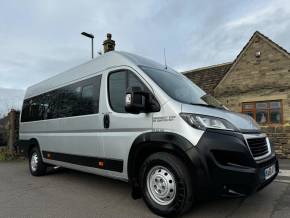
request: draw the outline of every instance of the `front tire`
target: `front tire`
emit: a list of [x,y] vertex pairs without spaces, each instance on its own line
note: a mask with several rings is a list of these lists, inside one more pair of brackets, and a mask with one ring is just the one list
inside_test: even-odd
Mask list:
[[193,186],[191,177],[188,169],[186,165],[177,157],[171,154],[164,152],[158,152],[148,157],[144,162],[141,167],[139,179],[141,187],[143,199],[152,212],[160,216],[171,217],[183,214],[191,208],[193,204]]
[[43,161],[42,158],[40,151],[37,147],[33,147],[30,152],[29,157],[29,167],[30,171],[33,176],[42,176],[46,174],[47,166]]

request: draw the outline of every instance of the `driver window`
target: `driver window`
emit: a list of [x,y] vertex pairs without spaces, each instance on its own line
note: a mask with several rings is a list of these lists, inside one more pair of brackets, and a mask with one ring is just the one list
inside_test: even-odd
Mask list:
[[147,90],[146,86],[131,72],[127,70],[121,70],[119,71],[113,72],[109,74],[108,83],[108,92],[110,105],[113,111],[120,113],[126,113],[125,108],[125,97],[126,91],[129,87],[133,87],[134,86],[139,87],[143,90]]

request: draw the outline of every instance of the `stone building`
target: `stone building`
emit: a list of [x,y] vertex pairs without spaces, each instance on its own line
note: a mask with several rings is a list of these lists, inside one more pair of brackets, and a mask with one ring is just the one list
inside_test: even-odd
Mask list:
[[233,62],[226,63],[183,72],[190,79],[206,91],[214,96],[225,105],[232,110],[250,115],[259,123],[263,131],[268,133],[278,155],[283,158],[290,158],[290,55],[287,51],[267,37],[259,32],[255,32],[236,58]]

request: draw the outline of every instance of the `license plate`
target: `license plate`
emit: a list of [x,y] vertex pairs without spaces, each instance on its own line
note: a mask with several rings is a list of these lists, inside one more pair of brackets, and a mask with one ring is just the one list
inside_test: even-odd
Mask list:
[[269,179],[270,178],[276,173],[276,169],[275,165],[273,165],[265,169],[264,173],[265,175],[265,180]]

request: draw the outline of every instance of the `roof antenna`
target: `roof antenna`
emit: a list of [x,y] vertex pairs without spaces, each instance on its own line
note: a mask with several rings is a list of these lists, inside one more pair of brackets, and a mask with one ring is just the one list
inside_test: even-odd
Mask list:
[[166,51],[164,47],[164,59],[165,65],[165,69],[167,69],[166,55]]

